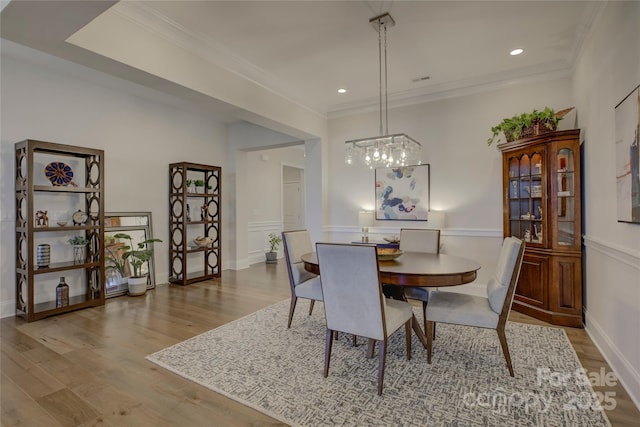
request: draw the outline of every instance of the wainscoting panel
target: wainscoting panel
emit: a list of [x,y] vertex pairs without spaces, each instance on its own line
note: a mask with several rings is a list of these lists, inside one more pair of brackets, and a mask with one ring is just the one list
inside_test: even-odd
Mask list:
[[[270,233],[274,233],[280,235],[283,226],[281,221],[257,221],[248,223],[248,255],[249,263],[253,264],[265,261],[265,253],[269,250],[268,237]],[[278,251],[278,258],[282,258],[284,254],[282,244],[280,244]]]
[[640,336],[637,329],[640,322],[640,252],[630,248],[626,248],[591,236],[583,236],[585,248],[585,329],[613,370],[621,383],[629,393],[636,405],[640,407]]

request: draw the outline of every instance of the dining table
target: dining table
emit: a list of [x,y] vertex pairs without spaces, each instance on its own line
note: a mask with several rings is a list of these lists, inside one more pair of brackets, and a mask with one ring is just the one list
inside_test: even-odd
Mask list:
[[[395,285],[386,287],[392,289],[392,298],[407,300],[404,296],[404,287],[446,287],[463,285],[474,281],[477,277],[477,271],[482,267],[475,261],[462,257],[446,254],[442,254],[411,252],[404,252],[393,260],[378,260],[380,280],[383,285]],[[302,254],[301,259],[306,270],[319,275],[320,270],[316,252]],[[412,328],[425,348],[427,348],[427,339],[414,313],[412,320]]]

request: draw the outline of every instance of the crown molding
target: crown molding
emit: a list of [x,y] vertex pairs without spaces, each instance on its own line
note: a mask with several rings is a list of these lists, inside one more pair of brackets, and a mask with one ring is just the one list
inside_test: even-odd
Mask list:
[[[250,81],[271,92],[299,106],[329,119],[378,111],[379,101],[377,96],[349,103],[335,104],[325,106],[311,103],[291,89],[283,80],[246,60],[228,49],[222,44],[200,33],[194,32],[165,16],[151,6],[142,2],[121,2],[111,10],[162,38],[202,58],[210,63],[223,68]],[[520,84],[547,81],[571,76],[577,59],[589,34],[605,7],[604,2],[593,2],[585,11],[578,32],[578,40],[565,61],[552,62],[535,67],[513,70],[451,82],[398,92],[389,93],[388,107],[392,109],[485,92]]]
[[327,112],[322,106],[310,104],[305,97],[305,101],[299,96],[282,80],[232,52],[220,43],[202,34],[191,30],[170,19],[152,7],[144,2],[120,2],[117,6],[112,8],[112,12],[144,28],[148,31],[193,54],[216,66],[220,67],[241,77],[307,110],[325,117]]
[[[573,73],[570,65],[562,61],[543,65],[538,67],[499,73],[488,76],[479,77],[422,88],[389,94],[389,109],[397,108],[464,96],[491,91],[515,85],[553,80],[570,77]],[[330,108],[328,115],[329,119],[370,112],[377,111],[379,107],[377,99],[373,98],[358,102],[341,104]]]

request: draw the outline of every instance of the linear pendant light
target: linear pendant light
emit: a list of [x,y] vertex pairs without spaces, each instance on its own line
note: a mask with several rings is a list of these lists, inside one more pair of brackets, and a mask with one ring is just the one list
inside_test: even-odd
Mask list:
[[388,12],[368,20],[378,33],[379,49],[379,95],[380,117],[379,136],[346,141],[345,163],[349,165],[358,163],[372,169],[376,167],[394,167],[420,164],[421,144],[404,133],[388,134],[388,106],[387,83],[387,28],[395,26],[395,22]]

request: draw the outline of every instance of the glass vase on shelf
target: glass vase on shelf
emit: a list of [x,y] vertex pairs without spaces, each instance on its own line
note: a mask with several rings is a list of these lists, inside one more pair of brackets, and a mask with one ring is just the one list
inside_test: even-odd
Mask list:
[[65,277],[60,277],[60,281],[56,288],[56,308],[65,307],[69,305],[69,288],[65,281]]
[[86,245],[73,245],[74,263],[85,263],[86,259]]

